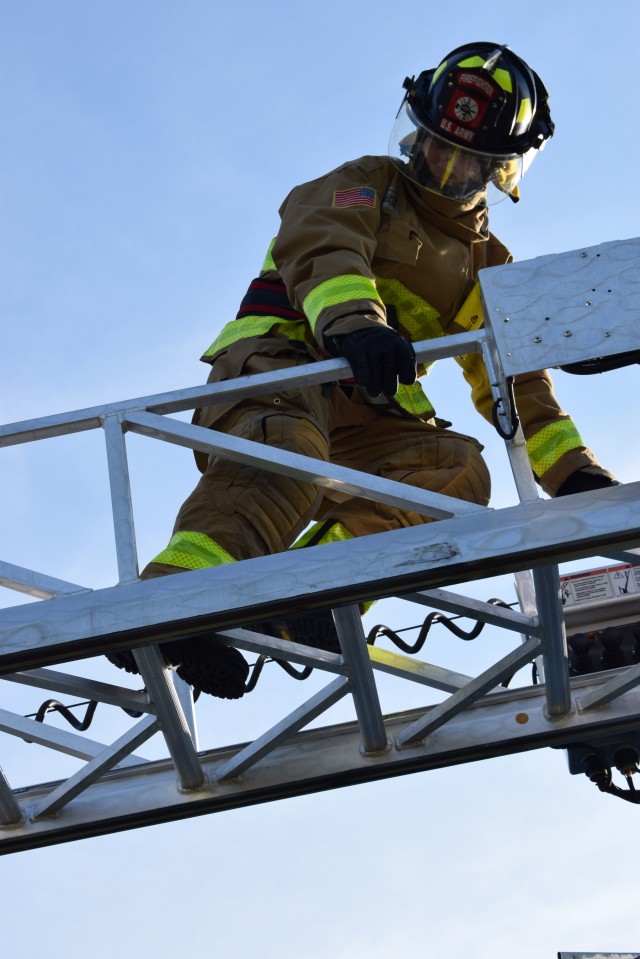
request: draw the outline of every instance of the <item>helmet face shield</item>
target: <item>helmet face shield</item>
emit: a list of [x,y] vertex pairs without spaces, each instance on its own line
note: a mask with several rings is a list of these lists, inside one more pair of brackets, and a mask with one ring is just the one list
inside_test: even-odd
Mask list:
[[487,204],[499,202],[508,195],[517,200],[518,183],[537,150],[531,150],[524,157],[514,154],[494,154],[471,149],[463,145],[455,144],[431,130],[417,118],[406,98],[396,118],[389,145],[389,153],[398,163],[403,173],[423,188],[458,202],[483,201]]

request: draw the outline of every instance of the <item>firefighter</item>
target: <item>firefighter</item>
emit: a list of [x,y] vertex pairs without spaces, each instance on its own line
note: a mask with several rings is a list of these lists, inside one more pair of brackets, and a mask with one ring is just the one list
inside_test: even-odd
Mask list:
[[[482,320],[461,310],[482,268],[511,262],[511,254],[489,230],[488,207],[495,198],[519,199],[519,180],[553,133],[547,92],[536,72],[506,46],[481,41],[457,48],[434,68],[404,82],[405,93],[392,134],[390,156],[365,156],[292,190],[280,208],[281,225],[258,277],[251,283],[235,320],[227,324],[202,358],[211,368],[209,382],[306,365],[328,357],[346,357],[354,377],[325,386],[279,392],[197,410],[193,421],[206,427],[483,505],[490,501],[490,479],[478,442],[440,421],[417,379],[426,369],[417,367],[412,342],[461,332]],[[419,514],[340,493],[221,458],[195,454],[203,476],[178,513],[171,541],[142,572],[143,579],[215,566],[296,547],[346,539],[426,522]],[[545,493],[556,496],[613,485],[616,481],[585,446],[573,422],[557,402],[547,371],[517,376],[513,391],[533,471]],[[197,689],[226,699],[242,696],[249,667],[239,652],[208,637],[162,645],[165,661]],[[340,649],[330,615],[310,615],[258,626],[265,631],[324,648]],[[490,420],[493,401],[484,365],[478,353],[458,358],[478,412]],[[137,671],[130,652],[109,655],[115,665]]]

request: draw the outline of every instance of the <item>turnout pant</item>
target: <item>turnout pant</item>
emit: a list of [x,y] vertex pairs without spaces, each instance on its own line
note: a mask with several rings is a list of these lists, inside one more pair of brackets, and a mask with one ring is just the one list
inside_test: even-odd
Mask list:
[[[231,404],[212,406],[197,411],[193,422],[225,433],[454,497],[484,505],[490,500],[490,478],[477,440],[424,422],[408,415],[398,416],[365,401],[358,390],[337,384],[274,392]],[[223,458],[198,453],[195,457],[204,475],[178,512],[170,545],[144,570],[143,579],[282,551],[290,547],[311,522],[318,522],[323,532],[313,542],[330,540],[332,529],[340,530],[340,538],[366,535],[430,521],[419,514],[348,495]],[[283,336],[272,335],[236,342],[215,361],[208,381],[213,382],[314,362],[307,353],[292,346]]]

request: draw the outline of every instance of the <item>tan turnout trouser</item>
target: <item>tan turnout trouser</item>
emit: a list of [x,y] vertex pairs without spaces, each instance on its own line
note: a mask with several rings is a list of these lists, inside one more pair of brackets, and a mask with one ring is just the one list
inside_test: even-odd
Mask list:
[[[279,392],[230,404],[207,407],[197,412],[195,420],[200,425],[254,441],[468,501],[487,505],[490,493],[490,478],[481,453],[482,447],[475,439],[430,425],[410,416],[397,416],[367,403],[358,391],[332,384]],[[340,523],[355,537],[428,522],[424,516],[334,491],[213,455],[195,454],[204,475],[178,512],[174,531],[193,531],[207,535],[237,560],[278,552],[289,548],[311,521],[330,520]],[[284,337],[274,335],[236,342],[215,361],[208,381],[212,382],[313,362],[307,354],[291,345]],[[176,567],[152,562],[143,573],[145,578],[179,571]]]

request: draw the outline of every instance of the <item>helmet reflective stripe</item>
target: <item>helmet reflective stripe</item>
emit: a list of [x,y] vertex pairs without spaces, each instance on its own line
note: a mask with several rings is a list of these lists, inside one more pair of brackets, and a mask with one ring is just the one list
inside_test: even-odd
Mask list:
[[542,477],[567,452],[571,450],[584,447],[584,443],[576,427],[571,419],[567,417],[549,425],[540,430],[526,441],[527,450],[532,468],[537,477]]
[[527,98],[523,98],[520,105],[516,119],[516,124],[529,124],[532,116],[532,107],[531,100]]
[[194,570],[235,562],[234,558],[221,546],[205,534],[192,531],[179,531],[173,535],[167,548],[160,553],[154,558],[153,562]]
[[498,68],[494,70],[487,66],[490,61],[485,61],[482,57],[474,56],[458,62],[454,65],[461,68],[475,68],[477,67],[486,69],[496,81],[501,88],[509,93],[513,91],[513,84],[510,72],[502,68]]
[[435,70],[433,73],[432,82],[435,82],[443,71],[449,66],[448,60],[444,60]]

